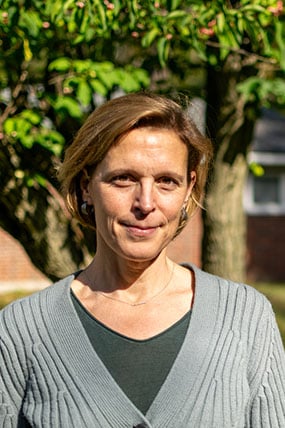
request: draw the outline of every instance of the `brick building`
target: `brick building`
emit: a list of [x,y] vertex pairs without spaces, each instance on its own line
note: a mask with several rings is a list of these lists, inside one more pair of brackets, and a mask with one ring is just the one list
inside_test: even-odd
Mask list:
[[248,220],[247,249],[248,249],[248,276],[250,280],[258,280],[285,281],[285,116],[272,110],[265,110],[263,114],[262,119],[258,121],[253,144],[253,149],[249,157],[249,161],[255,163],[263,168],[263,175],[259,176],[249,175],[245,193],[244,202]]
[[1,251],[0,266],[0,292],[13,289],[20,289],[24,286],[32,290],[46,286],[49,282],[45,276],[38,270],[35,267],[31,262],[23,247],[10,235],[7,232],[0,228],[0,247]]

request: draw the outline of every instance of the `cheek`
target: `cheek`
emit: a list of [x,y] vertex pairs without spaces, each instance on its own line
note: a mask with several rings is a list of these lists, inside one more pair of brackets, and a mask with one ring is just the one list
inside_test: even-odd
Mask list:
[[161,204],[160,205],[161,209],[164,213],[169,219],[174,219],[178,217],[180,218],[181,210],[183,206],[185,201],[185,197],[184,193],[182,194],[170,195],[169,197],[165,197],[161,200]]
[[182,206],[180,210],[180,207],[178,210],[176,207],[175,211],[173,208],[171,211],[169,209],[168,216],[168,221],[171,222],[177,227],[179,223],[181,215],[181,212]]
[[95,201],[94,202],[95,214],[103,220],[107,221],[107,217],[116,217],[121,213],[123,208],[126,208],[126,201],[122,201],[120,197],[106,194],[102,195],[98,194]]

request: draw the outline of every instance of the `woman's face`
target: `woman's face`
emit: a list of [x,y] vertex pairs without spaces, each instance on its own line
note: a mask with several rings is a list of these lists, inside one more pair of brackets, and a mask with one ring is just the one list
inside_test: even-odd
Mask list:
[[187,177],[187,168],[188,152],[186,146],[173,131],[167,129],[153,128],[146,127],[133,130],[121,138],[118,144],[113,145],[103,160],[96,168],[90,180],[83,179],[81,184],[83,200],[94,206],[97,229],[97,253],[104,252],[105,256],[118,257],[135,261],[142,261],[153,260],[165,248],[175,235],[179,222],[182,209],[189,197],[196,178],[195,172],[191,172],[191,177]]

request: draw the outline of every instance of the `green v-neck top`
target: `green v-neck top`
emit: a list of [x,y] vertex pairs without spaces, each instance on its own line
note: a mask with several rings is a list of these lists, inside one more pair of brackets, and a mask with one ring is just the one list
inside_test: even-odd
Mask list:
[[159,391],[167,376],[175,360],[184,340],[188,327],[191,314],[190,310],[179,320],[169,328],[157,335],[145,340],[138,340],[127,337],[118,333],[104,325],[89,313],[77,298],[71,290],[72,300],[78,315],[92,345],[102,361],[116,382],[129,398],[142,413],[145,414]]

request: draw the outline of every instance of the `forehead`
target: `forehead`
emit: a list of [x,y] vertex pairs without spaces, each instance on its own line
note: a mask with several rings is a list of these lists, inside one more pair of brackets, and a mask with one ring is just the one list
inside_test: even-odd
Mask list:
[[188,156],[188,149],[186,145],[174,131],[170,129],[162,128],[145,127],[134,129],[123,135],[116,144],[111,147],[107,153],[106,158],[110,159],[117,156],[121,156],[124,158],[135,156],[158,156],[173,157],[174,153],[176,158]]
[[111,147],[102,161],[96,166],[95,173],[100,175],[113,171],[131,170],[139,173],[143,175],[155,175],[164,172],[172,172],[183,176],[187,175],[188,155],[187,145],[183,143],[179,137],[174,131],[166,129],[144,127],[135,129],[122,136],[116,144]]

